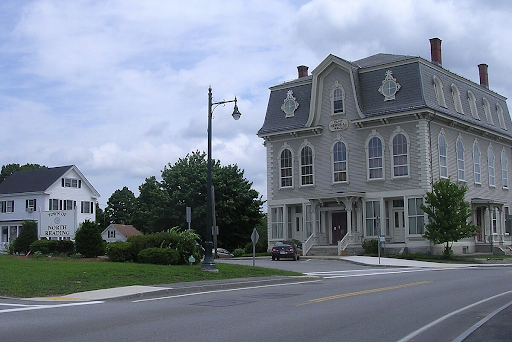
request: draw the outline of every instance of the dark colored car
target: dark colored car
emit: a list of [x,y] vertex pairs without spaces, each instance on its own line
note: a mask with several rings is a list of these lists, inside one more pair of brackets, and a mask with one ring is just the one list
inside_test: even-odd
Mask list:
[[272,260],[280,260],[280,258],[291,258],[295,261],[300,259],[300,255],[301,251],[293,241],[284,241],[280,242],[277,242],[272,249]]

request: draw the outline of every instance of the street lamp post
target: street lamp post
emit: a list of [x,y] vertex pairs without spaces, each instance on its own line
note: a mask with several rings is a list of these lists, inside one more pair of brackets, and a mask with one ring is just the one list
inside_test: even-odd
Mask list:
[[207,169],[207,198],[206,221],[206,228],[205,255],[204,260],[201,266],[202,271],[218,272],[212,253],[212,207],[212,157],[212,115],[214,110],[220,105],[232,102],[235,103],[232,115],[235,120],[239,119],[241,115],[237,106],[237,99],[235,95],[234,100],[216,102],[212,102],[212,90],[210,85],[208,93],[208,136]]

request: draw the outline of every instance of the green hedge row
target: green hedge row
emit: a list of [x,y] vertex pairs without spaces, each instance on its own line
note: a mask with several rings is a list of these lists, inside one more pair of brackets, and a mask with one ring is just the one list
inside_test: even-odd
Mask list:
[[37,240],[30,244],[30,249],[33,254],[38,251],[45,255],[52,254],[65,254],[70,255],[74,254],[75,247],[73,241],[69,240],[47,240],[43,239],[41,240]]

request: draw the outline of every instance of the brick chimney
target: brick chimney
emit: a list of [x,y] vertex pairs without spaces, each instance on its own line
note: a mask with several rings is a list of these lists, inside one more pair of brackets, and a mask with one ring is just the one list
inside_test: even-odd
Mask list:
[[431,49],[431,59],[432,63],[438,64],[440,67],[442,64],[441,45],[442,40],[438,38],[432,38],[430,39]]
[[298,71],[298,78],[300,78],[308,76],[308,67],[303,65],[297,67]]
[[478,65],[479,70],[480,84],[482,86],[488,89],[489,88],[488,73],[488,65],[483,63]]

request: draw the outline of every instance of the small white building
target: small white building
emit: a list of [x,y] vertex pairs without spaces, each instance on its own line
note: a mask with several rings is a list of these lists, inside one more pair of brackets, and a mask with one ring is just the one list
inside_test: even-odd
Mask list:
[[101,234],[103,239],[107,242],[125,241],[131,236],[141,235],[143,234],[131,225],[117,224],[110,224]]
[[[0,252],[5,251],[7,244],[15,240],[21,231],[23,221],[28,220],[38,221],[39,237],[41,237],[41,214],[46,212],[74,213],[75,220],[73,220],[75,231],[79,224],[86,220],[95,221],[95,211],[97,200],[100,195],[75,165],[21,171],[17,171],[0,183]],[[52,239],[68,239],[75,235],[73,230],[71,237],[56,235],[48,238]]]

